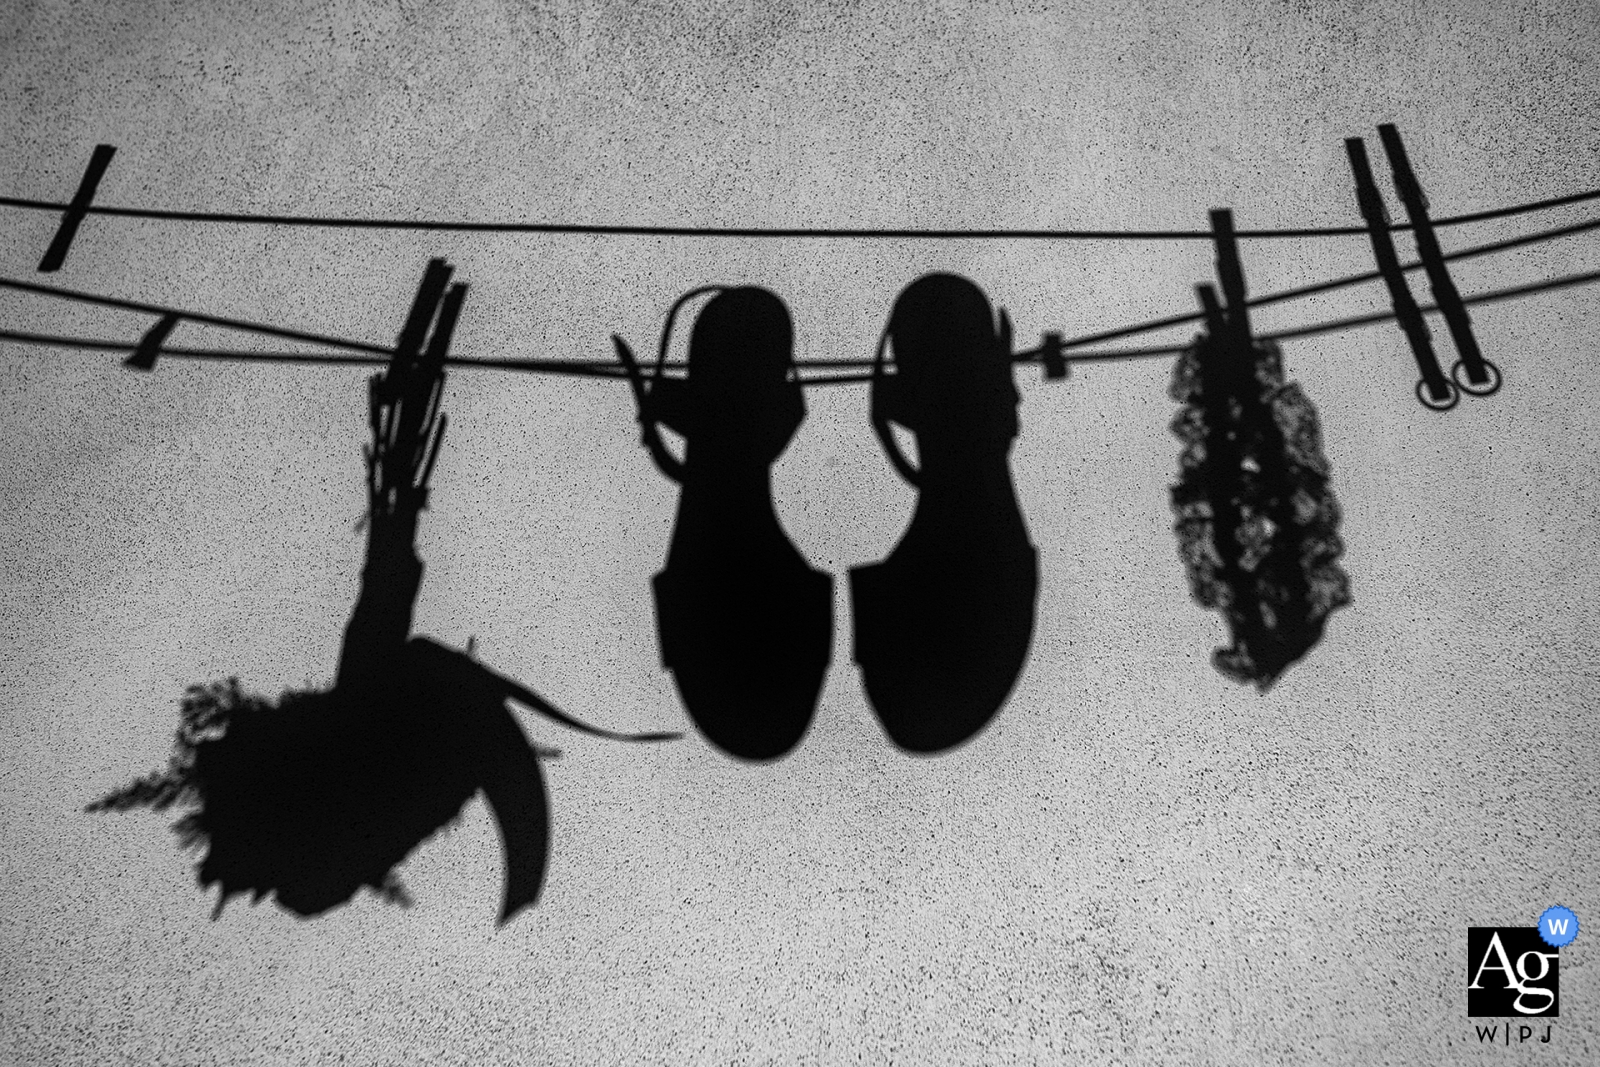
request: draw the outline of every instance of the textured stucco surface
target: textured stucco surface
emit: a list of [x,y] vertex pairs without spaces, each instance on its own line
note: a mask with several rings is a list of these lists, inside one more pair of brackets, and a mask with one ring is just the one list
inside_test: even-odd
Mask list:
[[[1322,411],[1356,597],[1321,647],[1265,698],[1223,681],[1206,662],[1221,625],[1189,600],[1165,501],[1176,460],[1164,361],[1086,367],[1061,385],[1021,372],[1024,427],[1013,460],[1044,576],[1033,659],[1008,708],[980,740],[942,759],[910,759],[888,745],[860,693],[841,596],[835,661],[813,729],[796,755],[773,766],[737,766],[696,739],[648,750],[528,728],[565,755],[548,769],[556,820],[551,875],[540,907],[498,931],[499,842],[480,802],[403,870],[419,904],[407,913],[367,898],[313,923],[238,904],[213,923],[162,817],[82,815],[86,800],[164,760],[183,685],[232,672],[263,693],[328,679],[359,566],[364,373],[172,362],[135,377],[107,357],[0,346],[0,628],[0,1061],[7,1064],[350,1063],[1466,1063],[1503,1057],[1577,1064],[1600,1058],[1596,491],[1599,305],[1592,287],[1479,309],[1477,335],[1508,377],[1503,394],[1439,418],[1415,404],[1410,356],[1391,326],[1290,343],[1285,359]],[[925,3],[10,3],[0,19],[0,191],[65,199],[96,141],[118,144],[102,202],[222,210],[737,225],[1203,227],[1208,207],[1233,205],[1241,226],[1354,223],[1342,138],[1397,122],[1439,213],[1468,211],[1600,186],[1600,5],[1583,2]],[[761,283],[789,300],[801,356],[866,357],[898,288],[931,268],[968,273],[1009,309],[1022,336],[1091,330],[1187,309],[1211,265],[1204,244],[861,243],[330,233],[90,219],[58,281],[69,286],[378,341],[392,339],[426,257],[447,254],[471,284],[457,355],[606,357],[611,331],[648,346],[671,299],[707,281]],[[688,724],[656,659],[648,584],[664,553],[675,497],[639,448],[630,397],[616,384],[459,373],[449,383],[450,430],[424,535],[420,630],[479,651],[570,709],[623,729]],[[808,422],[777,470],[780,514],[802,552],[837,575],[890,550],[913,503],[872,440],[862,388],[813,391]],[[1465,927],[1524,924],[1558,901],[1592,924],[1563,957],[1562,1016],[1551,1045],[1479,1049],[1464,1010]],[[1245,267],[1257,292],[1371,268],[1361,238],[1248,244]],[[1465,291],[1597,268],[1592,235],[1459,266]],[[7,328],[132,338],[149,318],[2,294]],[[30,277],[54,221],[6,210],[3,273]],[[1260,314],[1268,329],[1383,307],[1372,286]],[[1579,208],[1450,232],[1447,248],[1585,217]],[[174,342],[234,341],[187,325]]]

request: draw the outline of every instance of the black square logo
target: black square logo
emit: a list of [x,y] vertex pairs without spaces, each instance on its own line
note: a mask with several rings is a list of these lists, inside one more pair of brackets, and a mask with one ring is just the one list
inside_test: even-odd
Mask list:
[[1470,927],[1468,931],[1467,992],[1469,1017],[1538,1016],[1559,1017],[1559,950],[1542,941],[1537,927]]

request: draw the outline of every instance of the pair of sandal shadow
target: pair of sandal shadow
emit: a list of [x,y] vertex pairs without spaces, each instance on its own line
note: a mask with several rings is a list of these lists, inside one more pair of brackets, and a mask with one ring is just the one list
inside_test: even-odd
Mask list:
[[[682,488],[666,566],[653,580],[661,656],[694,723],[708,740],[731,755],[753,761],[779,758],[797,746],[812,720],[831,656],[833,579],[811,568],[780,526],[772,499],[771,470],[806,416],[802,388],[793,359],[793,325],[783,301],[763,288],[697,289],[679,300],[669,316],[654,374],[645,374],[622,339],[613,339],[634,385],[645,445],[662,471]],[[910,752],[932,754],[958,746],[980,733],[1004,704],[1024,665],[1033,632],[1038,563],[1013,486],[1008,454],[1019,429],[1009,321],[1001,310],[998,323],[982,290],[962,277],[933,273],[912,283],[898,296],[875,358],[871,390],[871,422],[894,467],[919,493],[914,515],[901,541],[886,560],[850,571],[855,656],[869,701],[893,743]],[[694,321],[684,379],[664,376],[665,357],[674,317],[691,298],[713,293]],[[900,451],[891,424],[916,435],[917,465]],[[667,448],[661,426],[684,438],[682,459]]]

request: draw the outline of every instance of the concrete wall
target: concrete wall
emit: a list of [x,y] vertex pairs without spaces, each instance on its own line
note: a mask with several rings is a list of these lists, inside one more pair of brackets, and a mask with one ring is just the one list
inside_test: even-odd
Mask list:
[[[841,597],[835,661],[811,735],[777,765],[737,765],[697,739],[647,750],[577,737],[528,718],[532,735],[565,751],[548,769],[555,821],[551,874],[539,908],[498,931],[499,843],[482,803],[403,868],[419,904],[407,913],[367,898],[314,922],[236,904],[214,923],[162,816],[86,816],[83,803],[164,760],[184,685],[233,673],[261,693],[328,680],[359,570],[365,371],[170,362],[137,377],[106,356],[0,345],[0,622],[9,651],[0,678],[0,1061],[8,1063],[1458,1063],[1483,1057],[1465,1013],[1465,927],[1527,924],[1554,902],[1599,923],[1596,638],[1597,290],[1580,287],[1477,310],[1478,338],[1506,373],[1503,393],[1437,417],[1413,400],[1414,367],[1399,330],[1380,326],[1288,344],[1285,361],[1321,409],[1356,597],[1317,650],[1265,697],[1227,682],[1208,665],[1222,625],[1189,599],[1165,495],[1177,467],[1165,360],[1094,366],[1057,385],[1020,371],[1023,429],[1013,462],[1044,575],[1033,658],[1006,711],[976,743],[931,761],[892,749],[862,698]],[[1231,204],[1241,227],[1354,224],[1343,138],[1395,121],[1441,215],[1600,186],[1600,10],[1593,2],[899,3],[50,3],[11,2],[0,33],[0,193],[64,200],[96,142],[118,144],[102,203],[238,211],[715,225],[1204,228],[1207,208]],[[899,287],[929,269],[968,273],[1012,313],[1020,334],[1076,333],[1188,310],[1211,265],[1205,243],[786,242],[331,232],[90,219],[54,280],[31,273],[55,226],[46,214],[5,210],[4,275],[381,342],[392,340],[426,258],[445,254],[472,285],[455,352],[470,357],[608,358],[612,331],[648,346],[675,296],[708,281],[761,283],[790,302],[801,357],[867,357]],[[648,582],[663,560],[675,495],[638,446],[631,398],[618,384],[461,372],[448,385],[449,434],[425,528],[420,630],[479,652],[573,711],[621,728],[688,727],[654,647]],[[913,506],[871,437],[864,388],[815,389],[807,423],[776,471],[781,518],[812,563],[836,574],[889,552]],[[1372,268],[1360,237],[1246,244],[1245,270],[1258,293]],[[1591,931],[1563,953],[1562,1013],[1541,1062],[1591,1063],[1600,1051],[1600,983]],[[1466,292],[1596,269],[1592,234],[1459,266]],[[133,340],[150,318],[0,293],[5,328]],[[1264,330],[1385,308],[1380,286],[1262,311]],[[1449,231],[1450,249],[1587,217],[1593,205]],[[187,325],[175,343],[240,344],[238,337]]]

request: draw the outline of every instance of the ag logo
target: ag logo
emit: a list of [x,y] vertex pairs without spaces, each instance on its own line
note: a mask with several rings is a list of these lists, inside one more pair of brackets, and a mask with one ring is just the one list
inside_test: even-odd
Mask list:
[[1468,1017],[1529,1016],[1559,1017],[1559,950],[1542,939],[1538,927],[1469,927],[1468,932]]

